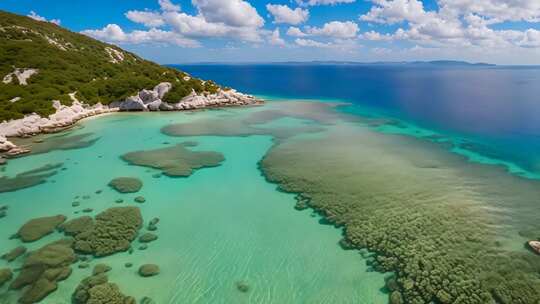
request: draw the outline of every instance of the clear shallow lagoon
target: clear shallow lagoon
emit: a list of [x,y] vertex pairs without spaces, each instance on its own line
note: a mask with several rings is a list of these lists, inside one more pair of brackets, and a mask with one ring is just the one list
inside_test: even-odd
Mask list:
[[[384,275],[367,269],[366,262],[357,251],[345,251],[338,246],[342,230],[319,223],[320,217],[307,210],[299,212],[293,209],[295,202],[294,195],[276,191],[276,185],[266,182],[258,168],[258,163],[273,144],[271,136],[229,137],[170,137],[160,133],[160,128],[172,122],[186,122],[199,119],[232,116],[237,111],[253,111],[249,109],[228,110],[191,113],[141,114],[116,114],[86,121],[80,129],[72,131],[72,135],[92,132],[94,138],[99,138],[94,145],[81,149],[55,151],[12,160],[6,168],[5,174],[10,176],[51,163],[63,163],[66,170],[60,170],[43,184],[22,190],[0,194],[0,202],[9,206],[8,216],[0,221],[0,246],[2,253],[20,244],[19,240],[7,240],[26,220],[35,217],[64,214],[71,218],[78,216],[72,212],[88,208],[94,208],[93,215],[109,207],[117,206],[115,199],[122,198],[127,202],[119,205],[136,205],[140,207],[146,222],[155,217],[160,217],[158,240],[150,244],[146,251],[135,250],[134,254],[122,253],[92,261],[91,265],[102,262],[114,267],[109,276],[110,281],[117,283],[125,294],[140,298],[147,295],[159,303],[386,303],[388,295],[380,291],[384,284]],[[188,178],[152,177],[158,170],[129,165],[118,157],[130,151],[157,149],[192,139],[200,144],[192,149],[221,152],[226,158],[220,167],[201,169]],[[74,265],[74,272],[68,280],[59,284],[59,288],[42,303],[70,303],[71,294],[81,279],[91,274],[91,268],[81,270]],[[134,176],[142,179],[144,186],[137,194],[120,194],[106,186],[109,181],[117,176]],[[141,278],[136,273],[138,266],[145,263],[155,263],[161,266],[161,274],[152,278]],[[60,233],[55,233],[27,246],[33,249],[59,238]],[[0,292],[0,303],[14,303],[15,292],[6,293],[5,286]],[[270,128],[279,128],[280,124],[293,125],[303,123],[293,118],[271,123]],[[249,285],[249,293],[237,291],[236,284],[239,280]],[[91,195],[89,199],[78,199],[82,206],[75,208],[71,206],[75,196]],[[132,201],[138,194],[146,197],[146,203],[138,205]],[[129,269],[123,267],[127,261],[135,265]],[[0,268],[8,264],[0,260]]]
[[[538,118],[534,101],[536,70],[474,69],[428,69],[412,71],[363,70],[359,79],[355,68],[326,66],[298,67],[190,66],[187,71],[252,93],[325,98],[296,102],[272,100],[262,107],[226,109],[191,113],[116,114],[85,121],[66,136],[90,133],[95,142],[87,147],[33,155],[10,161],[3,174],[11,176],[49,164],[63,163],[63,168],[43,184],[14,192],[0,193],[0,203],[9,205],[8,216],[0,220],[0,247],[4,252],[18,245],[20,241],[7,239],[29,218],[59,214],[75,217],[74,211],[93,207],[93,215],[115,205],[115,199],[124,198],[123,205],[138,205],[146,222],[159,216],[158,240],[150,244],[148,249],[93,260],[90,266],[103,262],[113,266],[109,281],[119,284],[123,292],[139,299],[146,295],[161,303],[388,303],[388,293],[383,292],[384,280],[393,274],[374,272],[375,259],[354,250],[344,250],[337,244],[343,234],[309,210],[294,211],[295,195],[281,192],[263,176],[260,167],[286,190],[313,194],[315,207],[331,211],[330,217],[351,224],[348,232],[358,246],[380,250],[390,265],[396,258],[401,261],[400,285],[415,286],[407,296],[414,298],[419,293],[435,289],[437,298],[475,293],[483,299],[497,296],[500,303],[525,303],[540,296],[538,277],[540,260],[524,246],[525,241],[540,238],[540,215],[537,205],[540,194],[537,141]],[[159,170],[129,165],[119,157],[128,152],[158,149],[186,141],[199,142],[193,150],[221,152],[226,159],[220,167],[204,168],[187,178],[153,177]],[[75,263],[73,275],[42,303],[70,303],[70,296],[81,279],[91,274],[91,267],[80,271]],[[106,186],[110,179],[121,176],[139,177],[145,185],[138,194],[120,194]],[[482,128],[471,128],[471,115],[442,115],[450,106],[495,117],[476,121]],[[162,271],[157,277],[142,279],[136,273],[139,264],[158,263]],[[483,79],[484,90],[499,108],[493,111],[487,98],[475,104],[474,86],[483,86],[474,78]],[[451,94],[453,84],[460,74],[472,79],[458,83],[467,89]],[[0,303],[14,303],[15,292],[5,293],[5,287],[0,290]],[[61,236],[56,233],[28,246],[32,250]],[[254,75],[266,75],[269,80],[249,88]],[[418,264],[427,266],[439,274],[416,272]],[[446,275],[452,275],[451,286],[436,286]],[[86,196],[77,209],[70,206],[76,196]],[[237,281],[249,285],[247,294],[236,289]],[[135,204],[132,199],[140,194],[146,198],[146,204]],[[493,94],[486,87],[508,90],[507,94]],[[392,86],[387,77],[408,83]],[[438,109],[432,96],[444,97]],[[346,86],[350,99],[337,93]],[[412,102],[415,106],[406,113],[401,110]],[[126,261],[135,264],[131,269],[124,268]],[[340,100],[353,101],[352,105],[341,104]],[[376,100],[395,100],[381,105]],[[509,100],[520,100],[514,108]],[[488,291],[476,285],[486,283]],[[378,93],[369,98],[367,91]]]

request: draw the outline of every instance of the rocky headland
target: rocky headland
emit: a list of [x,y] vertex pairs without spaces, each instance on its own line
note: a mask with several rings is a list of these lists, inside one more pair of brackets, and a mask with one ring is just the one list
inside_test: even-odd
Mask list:
[[72,126],[77,122],[85,118],[110,113],[122,111],[175,111],[192,110],[216,107],[241,106],[259,104],[263,102],[252,96],[232,90],[219,89],[216,93],[204,93],[198,94],[194,91],[176,103],[165,102],[161,99],[171,90],[172,84],[168,82],[162,82],[150,90],[144,89],[137,94],[129,97],[122,101],[117,101],[107,105],[99,103],[91,106],[77,100],[74,93],[70,94],[72,105],[63,105],[58,101],[53,101],[53,106],[57,111],[46,118],[34,113],[21,118],[0,123],[0,152],[4,152],[7,157],[14,156],[30,152],[27,147],[19,147],[9,140],[10,137],[27,137],[43,133],[52,133],[61,131]]

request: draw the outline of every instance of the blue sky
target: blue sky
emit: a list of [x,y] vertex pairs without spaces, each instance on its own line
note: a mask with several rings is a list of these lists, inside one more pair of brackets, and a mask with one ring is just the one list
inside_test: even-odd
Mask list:
[[0,9],[49,21],[59,22],[62,26],[123,47],[149,59],[162,63],[178,63],[207,61],[246,62],[334,60],[376,61],[427,60],[445,59],[490,62],[504,64],[540,64],[540,0],[534,0],[340,0],[143,0],[131,1],[1,0]]

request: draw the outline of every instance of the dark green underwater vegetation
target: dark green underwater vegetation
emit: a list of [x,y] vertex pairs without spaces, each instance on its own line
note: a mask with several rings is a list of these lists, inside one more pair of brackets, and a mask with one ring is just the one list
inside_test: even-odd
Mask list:
[[48,178],[56,174],[63,165],[64,164],[60,163],[56,164],[47,165],[31,170],[20,173],[13,177],[3,176],[0,177],[0,192],[7,192],[14,191],[35,186],[46,182]]
[[[277,183],[282,190],[299,194],[332,224],[344,228],[344,239],[341,243],[354,248],[369,250],[375,254],[368,262],[374,270],[393,273],[387,280],[390,303],[540,303],[540,257],[522,248],[506,248],[503,237],[511,227],[511,221],[505,218],[513,207],[530,215],[510,214],[534,226],[538,221],[538,213],[534,211],[540,192],[540,184],[513,177],[496,168],[467,164],[461,159],[435,147],[393,136],[373,135],[364,128],[341,128],[321,138],[283,142],[274,147],[260,164],[269,181]],[[540,231],[536,225],[535,238],[540,238]]]
[[219,166],[225,159],[221,153],[212,151],[192,151],[185,146],[194,146],[193,142],[181,143],[171,147],[145,151],[137,151],[128,153],[123,155],[122,159],[131,164],[141,166],[162,170],[164,175],[175,177],[187,177],[193,174],[195,170],[211,167]]
[[[36,21],[30,18],[0,11],[0,121],[15,118],[20,118],[27,114],[35,112],[43,116],[54,113],[51,100],[59,100],[64,104],[72,104],[68,93],[77,92],[76,98],[89,104],[95,104],[99,102],[103,104],[121,100],[143,89],[151,89],[160,82],[168,81],[173,84],[172,90],[164,97],[165,101],[176,102],[193,91],[200,92],[215,92],[219,86],[210,81],[204,82],[193,77],[185,78],[187,74],[171,68],[167,68],[145,60],[132,53],[125,51],[115,46],[100,42],[84,35],[69,31],[49,22]],[[31,76],[28,80],[28,85],[20,85],[16,79],[7,85],[1,81],[6,75],[13,72],[15,68],[27,68],[38,69],[38,74]],[[123,53],[124,60],[116,63],[112,62],[112,56],[107,52],[107,48]],[[9,101],[17,97],[22,98],[14,103]]]
[[[510,175],[501,168],[469,163],[459,156],[450,153],[439,145],[401,136],[376,134],[369,129],[370,120],[360,121],[334,111],[334,105],[296,102],[284,102],[266,106],[263,110],[222,118],[198,120],[191,123],[173,124],[161,129],[165,134],[173,136],[235,136],[270,135],[277,139],[274,146],[260,163],[263,174],[283,191],[297,193],[299,202],[295,208],[302,210],[309,206],[324,216],[325,222],[344,228],[344,238],[339,243],[345,249],[369,249],[368,263],[373,271],[388,272],[386,287],[390,303],[540,303],[540,257],[524,247],[526,239],[540,239],[540,217],[537,211],[540,183]],[[293,136],[279,136],[292,133],[285,128],[268,128],[269,124],[283,118],[290,118],[312,121],[307,132],[297,129]]]

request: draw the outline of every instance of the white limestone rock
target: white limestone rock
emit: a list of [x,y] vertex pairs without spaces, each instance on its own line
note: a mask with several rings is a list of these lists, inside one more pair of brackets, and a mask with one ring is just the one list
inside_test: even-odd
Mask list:
[[159,99],[163,99],[164,96],[171,90],[172,86],[172,84],[168,82],[162,82],[154,87],[153,91],[157,93]]
[[160,99],[159,94],[157,91],[153,90],[146,90],[146,89],[139,92],[139,96],[140,98],[143,102],[145,104],[151,103],[159,99]]
[[39,69],[27,68],[15,68],[15,70],[11,73],[7,74],[3,79],[3,84],[7,84],[11,83],[14,79],[14,77],[16,77],[20,85],[28,85],[27,80],[33,75],[38,74]]

